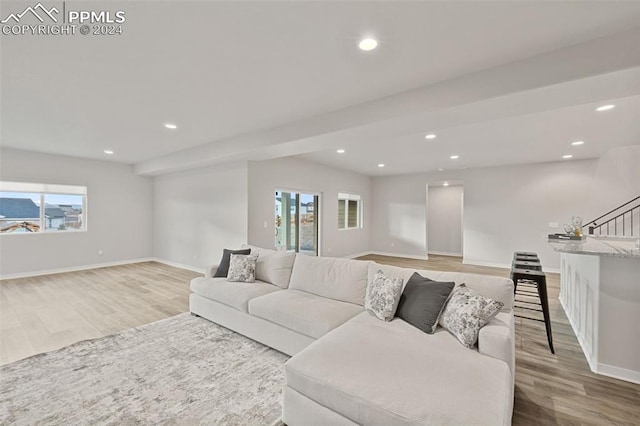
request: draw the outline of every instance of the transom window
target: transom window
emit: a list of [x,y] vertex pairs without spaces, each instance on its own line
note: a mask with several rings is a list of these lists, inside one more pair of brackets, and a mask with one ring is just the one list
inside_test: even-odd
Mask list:
[[338,193],[338,229],[355,229],[362,228],[362,201],[359,195],[343,193]]
[[12,234],[46,232],[63,232],[82,231],[86,230],[86,200],[87,188],[83,186],[60,185],[17,182],[0,181],[0,234]]

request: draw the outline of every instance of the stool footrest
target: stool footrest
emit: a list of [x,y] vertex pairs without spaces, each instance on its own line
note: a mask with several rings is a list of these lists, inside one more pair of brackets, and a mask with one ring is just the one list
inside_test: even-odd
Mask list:
[[544,319],[533,318],[525,316],[514,314],[514,317],[530,320],[534,321],[543,322],[543,323],[545,322]]

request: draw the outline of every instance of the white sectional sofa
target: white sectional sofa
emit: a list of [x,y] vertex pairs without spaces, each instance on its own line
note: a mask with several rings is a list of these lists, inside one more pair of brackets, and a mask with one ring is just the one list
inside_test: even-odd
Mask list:
[[255,283],[226,282],[226,278],[212,278],[217,266],[210,267],[204,278],[195,278],[191,283],[190,308],[192,312],[292,356],[285,365],[286,380],[283,401],[283,422],[288,425],[503,425],[511,423],[513,400],[515,364],[513,307],[513,282],[506,278],[469,274],[421,270],[417,273],[437,281],[455,281],[504,304],[502,311],[480,330],[477,349],[467,349],[442,327],[430,335],[398,318],[388,322],[381,321],[363,308],[366,286],[375,272],[381,270],[387,275],[403,278],[406,283],[415,270],[382,265],[371,262],[343,259],[314,257],[284,253],[252,247],[252,253],[259,253]]

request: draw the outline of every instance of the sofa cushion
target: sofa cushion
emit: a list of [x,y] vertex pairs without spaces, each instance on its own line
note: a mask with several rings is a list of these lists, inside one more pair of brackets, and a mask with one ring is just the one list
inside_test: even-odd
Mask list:
[[386,276],[381,270],[374,275],[373,280],[368,283],[365,296],[365,309],[374,313],[378,319],[385,321],[391,321],[395,315],[402,291],[403,281],[401,278]]
[[301,291],[290,289],[252,299],[249,303],[249,313],[305,335],[315,338],[320,338],[328,332],[339,326],[364,310],[361,306],[354,304],[337,301],[321,297]]
[[297,255],[294,265],[289,288],[303,291],[336,300],[360,305],[364,305],[364,300],[367,283],[367,271],[371,262],[334,258]]
[[377,264],[372,262],[368,272],[369,280],[378,270],[382,270],[386,275],[402,278],[407,282],[413,273],[417,272],[421,275],[432,280],[442,282],[453,282],[458,286],[463,283],[469,288],[486,297],[502,302],[504,305],[502,311],[507,312],[511,311],[513,307],[514,289],[513,283],[509,278],[468,273],[435,271],[404,268],[394,266]]
[[256,265],[256,279],[262,281],[273,284],[281,288],[288,288],[294,262],[296,257],[296,253],[283,252],[279,251],[271,250],[253,246],[243,245],[243,247],[251,249],[251,253],[259,255]]
[[271,293],[281,291],[279,288],[271,284],[258,281],[252,283],[230,282],[225,278],[204,278],[200,277],[192,280],[190,284],[191,291],[203,297],[219,302],[244,312],[248,312],[248,303],[251,299]]
[[451,293],[455,285],[453,282],[436,282],[424,277],[417,273],[414,273],[407,283],[401,296],[396,315],[414,326],[429,334],[434,334],[438,325],[438,320],[447,300]]
[[510,370],[506,363],[463,347],[446,330],[440,329],[433,335],[429,335],[399,319],[388,322],[379,321],[370,312],[364,312],[310,345],[284,364],[287,386],[356,423],[370,425],[439,425],[443,424],[476,425],[510,424],[513,396]]
[[471,289],[467,288],[465,284],[462,284],[454,290],[444,309],[440,318],[440,325],[451,333],[464,345],[471,349],[477,342],[480,329],[490,322],[490,321],[503,307],[503,303],[484,297]]
[[223,249],[223,254],[213,277],[217,278],[220,277],[227,277],[230,264],[230,258],[231,254],[242,254],[246,255],[250,254],[251,250],[252,249],[246,248],[238,250]]
[[258,256],[257,254],[243,255],[233,254],[232,253],[227,276],[227,280],[231,282],[241,282],[250,283],[255,282],[255,277],[256,263]]

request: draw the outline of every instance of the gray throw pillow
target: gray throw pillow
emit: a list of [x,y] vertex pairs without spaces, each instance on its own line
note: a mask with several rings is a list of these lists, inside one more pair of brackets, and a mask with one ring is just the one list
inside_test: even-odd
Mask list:
[[231,254],[240,254],[249,255],[252,249],[248,248],[246,249],[235,250],[225,249],[223,250],[223,254],[213,278],[220,277],[227,277],[230,263],[230,258]]
[[247,255],[232,254],[230,260],[230,264],[227,277],[227,281],[234,282],[245,282],[250,283],[255,282],[255,278],[256,264],[258,256],[257,254]]
[[397,308],[402,290],[403,282],[402,278],[387,277],[380,269],[374,276],[372,281],[367,286],[365,297],[365,309],[370,311],[376,315],[376,317],[384,321],[392,321]]
[[462,284],[453,291],[444,309],[440,318],[440,325],[452,334],[465,346],[469,348],[473,348],[477,341],[480,329],[488,323],[502,308],[505,304],[485,297]]
[[396,315],[410,324],[429,334],[433,334],[437,327],[439,318],[447,300],[455,286],[455,282],[437,282],[424,277],[415,272],[408,281],[401,296]]

